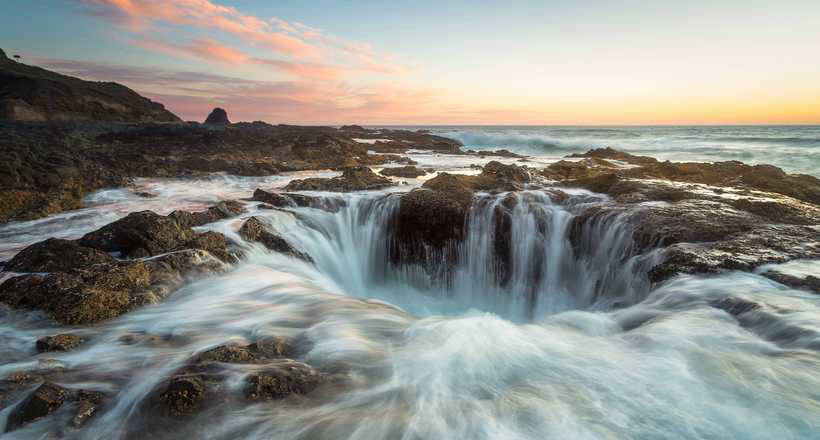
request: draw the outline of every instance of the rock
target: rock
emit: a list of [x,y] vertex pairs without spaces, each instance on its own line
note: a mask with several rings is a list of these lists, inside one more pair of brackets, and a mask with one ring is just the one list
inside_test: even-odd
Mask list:
[[308,365],[290,360],[281,360],[273,364],[262,371],[252,373],[246,377],[244,392],[247,399],[253,401],[278,400],[295,394],[302,395],[306,394],[318,387],[327,378]]
[[379,172],[385,176],[391,176],[407,178],[416,178],[420,176],[426,175],[426,172],[414,166],[404,166],[402,167],[385,168]]
[[237,257],[228,250],[228,242],[223,234],[212,231],[208,231],[203,233],[196,233],[194,238],[183,244],[177,250],[191,249],[194,250],[202,250],[207,252],[221,261],[227,263],[234,263],[238,261]]
[[710,306],[721,309],[734,316],[738,316],[750,312],[755,311],[760,309],[760,305],[756,303],[742,299],[733,297],[728,297],[710,302]]
[[108,254],[96,249],[81,246],[74,241],[54,238],[50,238],[44,241],[33,244],[25,248],[12,258],[5,266],[4,270],[12,272],[46,272],[63,271],[97,264],[112,263],[116,260]]
[[[609,148],[592,150],[583,154],[575,154],[568,157],[584,157],[620,160],[638,166],[616,170],[611,173],[601,173],[599,169],[592,169],[585,175],[565,178],[577,180],[564,182],[568,186],[576,186],[586,188],[594,191],[607,193],[612,184],[625,178],[638,179],[661,179],[678,182],[685,182],[725,187],[742,188],[780,194],[817,205],[820,204],[820,179],[806,175],[790,175],[771,165],[748,165],[735,161],[708,163],[686,163],[660,162],[651,157],[635,156]],[[543,172],[552,179],[553,172],[549,168]],[[763,212],[767,211],[765,207],[758,207]]]
[[360,132],[363,131],[367,131],[361,126],[357,125],[353,124],[355,125],[345,125],[340,127],[339,130],[346,131],[356,131]]
[[58,334],[53,336],[49,336],[41,338],[36,341],[36,348],[38,352],[69,351],[77,347],[84,342],[84,339],[79,336],[72,334]]
[[142,305],[156,303],[183,282],[183,274],[195,271],[214,272],[223,270],[223,264],[201,250],[180,251],[143,261],[118,262],[111,264],[102,264],[44,275],[36,274],[13,277],[0,284],[0,301],[14,308],[42,310],[51,318],[63,324],[76,325],[87,325],[116,317]]
[[6,432],[12,431],[56,412],[68,402],[78,402],[76,413],[72,420],[72,424],[76,427],[80,426],[92,415],[104,397],[102,393],[97,392],[64,388],[51,382],[45,382],[40,386],[22,402],[18,406],[9,416]]
[[345,192],[380,189],[394,185],[392,181],[376,174],[368,167],[352,167],[344,168],[342,176],[331,178],[315,178],[299,179],[291,181],[284,189],[287,191],[322,191]]
[[489,151],[490,150],[477,151],[474,153],[480,156],[494,156],[510,158],[525,158],[526,156],[511,152],[505,149],[499,149],[501,150]]
[[158,398],[163,405],[165,414],[174,417],[183,417],[192,415],[199,411],[204,404],[206,397],[206,386],[202,377],[197,375],[181,375],[172,378],[165,389]]
[[180,118],[165,109],[163,105],[145,98],[127,87],[113,82],[86,81],[0,57],[0,120],[13,121],[66,121],[91,120],[125,122],[181,122]]
[[820,278],[812,275],[810,275],[803,277],[787,274],[775,271],[769,271],[762,273],[762,275],[777,282],[795,289],[804,290],[818,294],[820,294]]
[[242,226],[239,231],[239,235],[244,239],[248,241],[254,241],[259,242],[272,251],[283,253],[309,262],[313,261],[309,255],[297,250],[285,240],[274,233],[270,232],[262,221],[256,217],[250,217]]
[[204,122],[204,124],[211,125],[229,125],[230,123],[227,113],[224,109],[218,107],[213,109]]
[[257,188],[253,193],[252,200],[266,203],[274,207],[284,208],[291,207],[307,207],[325,210],[331,212],[338,212],[346,203],[343,199],[337,198],[321,197],[292,193],[267,192]]
[[132,213],[123,218],[85,235],[79,241],[80,245],[109,252],[119,252],[123,257],[136,258],[151,256],[171,251],[195,237],[193,231],[189,228],[181,226],[174,218],[161,216],[151,211],[141,211]]
[[228,363],[253,363],[262,359],[255,352],[255,346],[229,345],[222,345],[206,351],[197,356],[195,362],[198,363],[210,361]]
[[190,212],[177,210],[167,216],[175,220],[181,227],[195,227],[200,226],[217,221],[233,217],[245,212],[244,204],[236,201],[231,200],[219,202],[217,205],[211,207],[204,211],[196,212]]

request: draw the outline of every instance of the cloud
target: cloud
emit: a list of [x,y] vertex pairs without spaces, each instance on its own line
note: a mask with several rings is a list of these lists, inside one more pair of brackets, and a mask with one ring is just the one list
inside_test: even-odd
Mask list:
[[208,0],[77,0],[86,7],[85,12],[93,16],[108,19],[117,24],[123,25],[135,32],[143,31],[157,23],[164,23],[191,26],[222,31],[236,36],[248,42],[260,45],[271,50],[284,54],[296,56],[309,56],[318,55],[319,48],[287,33],[272,29],[269,23],[256,17],[244,14],[232,7],[217,5]]

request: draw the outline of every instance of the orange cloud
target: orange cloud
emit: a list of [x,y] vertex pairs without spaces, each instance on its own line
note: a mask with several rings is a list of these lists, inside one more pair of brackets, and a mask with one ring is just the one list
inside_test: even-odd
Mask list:
[[270,24],[256,17],[243,14],[235,8],[215,4],[208,0],[78,0],[89,8],[88,12],[92,15],[111,19],[116,22],[127,25],[131,29],[136,31],[148,27],[155,22],[165,22],[180,25],[187,25],[224,31],[239,37],[248,42],[254,43],[284,54],[299,56],[314,56],[318,54],[319,48],[287,33],[271,30]]

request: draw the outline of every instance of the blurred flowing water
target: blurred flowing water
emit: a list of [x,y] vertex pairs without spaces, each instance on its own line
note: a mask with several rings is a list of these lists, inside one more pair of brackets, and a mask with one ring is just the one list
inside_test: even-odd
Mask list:
[[[0,376],[32,368],[62,370],[60,385],[102,391],[110,402],[81,429],[61,431],[66,438],[98,439],[139,438],[381,439],[702,438],[787,439],[816,438],[820,428],[820,296],[787,288],[756,274],[736,272],[717,276],[679,276],[651,290],[645,274],[657,257],[653,252],[637,254],[631,242],[629,224],[616,215],[582,225],[580,236],[571,243],[568,226],[583,208],[606,201],[605,196],[575,190],[559,202],[546,190],[479,196],[468,218],[468,233],[448,283],[430,278],[420,267],[389,264],[389,229],[399,193],[413,184],[388,191],[319,195],[337,200],[338,213],[309,208],[259,209],[257,202],[246,202],[247,214],[198,228],[223,232],[243,249],[245,257],[224,275],[193,279],[161,304],[145,307],[96,326],[68,328],[89,340],[72,352],[35,354],[33,347],[38,337],[66,331],[37,313],[0,309]],[[298,359],[325,371],[344,371],[350,379],[346,387],[307,398],[210,409],[188,422],[157,427],[140,407],[150,392],[196,353],[229,342],[251,342],[263,336],[285,336],[300,341]],[[104,190],[88,197],[87,208],[40,220],[0,226],[4,259],[24,245],[53,235],[75,237],[131,212],[149,208],[164,214],[174,209],[201,209],[219,199],[248,198],[255,187],[272,188],[284,185],[291,176],[258,179],[215,176],[204,180],[141,180],[135,190],[152,192],[155,198],[144,198],[127,189]],[[241,240],[236,231],[249,216],[256,216],[296,247],[312,255],[313,265]],[[500,267],[495,256],[496,216],[500,209],[510,219],[510,267]],[[59,425],[59,413],[4,435],[4,439],[44,438]],[[728,298],[752,301],[762,306],[741,320],[710,304]],[[242,378],[260,366],[231,364],[223,391],[241,393]],[[817,271],[818,261],[791,263],[792,271]],[[15,406],[0,409],[0,426]],[[445,168],[448,157],[427,156]]]

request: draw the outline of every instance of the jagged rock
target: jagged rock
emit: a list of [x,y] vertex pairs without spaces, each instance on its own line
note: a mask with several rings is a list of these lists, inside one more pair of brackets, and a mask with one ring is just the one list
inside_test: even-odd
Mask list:
[[352,167],[344,168],[342,176],[331,178],[315,178],[299,179],[289,182],[284,189],[287,191],[322,191],[345,192],[380,189],[394,185],[390,179],[377,175],[368,167]]
[[275,207],[285,208],[288,207],[307,207],[325,210],[331,212],[338,212],[346,203],[343,199],[339,198],[318,197],[294,193],[267,192],[257,188],[254,192],[251,200],[263,202]]
[[809,291],[820,295],[820,278],[812,275],[810,275],[803,277],[783,273],[775,271],[766,271],[762,275],[777,282],[796,289]]
[[41,385],[20,404],[9,416],[6,432],[12,431],[49,415],[60,409],[67,402],[78,402],[76,413],[72,420],[72,424],[76,427],[80,426],[92,415],[104,397],[102,393],[97,392],[65,388],[50,382],[46,382]]
[[123,257],[138,258],[156,255],[170,251],[195,237],[193,231],[189,228],[181,226],[175,219],[159,215],[151,211],[142,211],[129,214],[123,218],[85,235],[79,241],[80,245],[102,250],[108,252],[120,252]]
[[227,113],[224,109],[218,107],[213,109],[204,122],[204,124],[211,125],[229,125],[230,123]]
[[282,360],[274,363],[263,371],[256,372],[247,376],[245,383],[244,393],[247,399],[252,401],[271,400],[278,400],[294,394],[306,394],[318,387],[327,378],[308,365],[291,360]]
[[195,227],[236,216],[246,211],[244,205],[236,201],[231,200],[219,202],[217,205],[211,207],[204,211],[192,212],[177,210],[168,215],[176,221],[180,226],[187,227]]
[[248,241],[254,241],[259,242],[267,248],[271,250],[289,255],[295,258],[302,259],[309,262],[312,262],[311,256],[297,250],[285,240],[277,235],[269,231],[263,222],[255,217],[250,217],[242,226],[239,231],[239,235],[244,239]]
[[238,261],[236,256],[228,250],[228,242],[223,234],[212,231],[208,231],[203,233],[196,233],[194,237],[180,246],[177,250],[191,249],[194,250],[202,250],[207,252],[221,261],[228,263],[234,263]]
[[71,334],[58,334],[53,336],[49,336],[41,338],[36,341],[36,348],[38,352],[69,351],[77,347],[84,342],[83,338],[77,335]]
[[4,270],[12,272],[44,272],[63,271],[103,263],[112,263],[116,260],[108,254],[96,249],[81,246],[74,241],[54,238],[50,238],[44,241],[33,244],[25,248],[16,255],[5,265]]
[[[601,173],[600,170],[590,169],[587,175],[564,182],[567,186],[576,186],[608,194],[613,185],[626,178],[637,179],[661,179],[679,182],[686,182],[725,187],[743,188],[780,194],[817,205],[820,204],[820,179],[807,175],[789,175],[779,168],[769,165],[747,165],[737,161],[730,161],[710,163],[688,163],[660,162],[651,157],[635,156],[608,148],[595,150],[582,154],[574,154],[569,157],[587,157],[618,160],[639,166],[617,170],[610,173]],[[549,167],[545,172],[550,178]]]
[[396,216],[393,221],[389,256],[392,264],[420,264],[436,278],[446,278],[450,267],[457,262],[459,256],[455,245],[464,238],[469,209],[476,191],[505,191],[519,189],[530,180],[529,171],[516,165],[505,165],[494,160],[485,166],[482,173],[476,176],[458,175],[442,173],[424,183],[421,189],[414,190],[402,195]]
[[354,125],[345,125],[340,127],[339,130],[348,131],[367,131],[361,126],[357,125],[353,124]]
[[409,166],[386,168],[380,171],[380,174],[387,176],[391,176],[407,178],[415,178],[428,174],[423,170],[419,169],[415,166],[409,165]]
[[192,415],[199,411],[204,404],[206,397],[206,387],[205,382],[201,376],[195,375],[181,375],[172,378],[165,389],[159,397],[159,401],[163,404],[165,414],[174,417],[183,417]]
[[142,305],[156,303],[183,282],[183,274],[196,270],[208,272],[223,270],[222,263],[200,250],[185,250],[153,258],[146,261],[119,262],[111,264],[102,264],[44,275],[36,274],[13,277],[0,284],[0,301],[14,308],[42,310],[51,318],[63,324],[82,325],[94,323],[116,317]]

